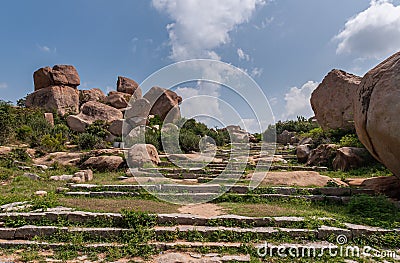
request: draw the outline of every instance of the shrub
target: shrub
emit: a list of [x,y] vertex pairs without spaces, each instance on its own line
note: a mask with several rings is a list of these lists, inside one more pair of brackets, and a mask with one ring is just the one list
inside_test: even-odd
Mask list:
[[102,139],[92,134],[88,133],[81,133],[75,137],[74,142],[78,147],[79,149],[84,150],[88,150],[96,148],[103,148],[104,142]]
[[55,135],[57,136],[53,136],[49,134],[44,135],[41,140],[40,147],[42,150],[50,152],[60,151],[64,150],[64,146],[65,140],[63,137],[62,133],[59,133]]
[[195,151],[199,151],[200,150],[199,145],[200,140],[200,136],[197,135],[193,132],[189,130],[182,129],[180,132],[179,137],[180,148],[185,152]]
[[106,122],[99,120],[98,120],[91,124],[87,127],[85,131],[90,134],[100,138],[105,139],[111,133],[107,130],[108,128],[108,126]]
[[20,128],[16,129],[16,138],[21,141],[25,141],[30,139],[33,135],[33,130],[30,126],[26,125],[22,125]]
[[364,148],[364,146],[359,140],[356,134],[348,134],[344,136],[340,139],[340,146],[345,147],[353,147]]
[[13,133],[14,120],[11,114],[12,110],[12,106],[9,102],[1,101],[0,99],[0,145],[2,145],[6,143],[12,137]]

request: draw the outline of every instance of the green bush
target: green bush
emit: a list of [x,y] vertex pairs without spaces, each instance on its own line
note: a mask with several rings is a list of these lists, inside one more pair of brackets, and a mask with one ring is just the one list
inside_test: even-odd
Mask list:
[[359,140],[357,135],[355,134],[347,134],[341,138],[339,144],[343,147],[353,147],[364,148],[364,146]]
[[45,151],[50,152],[62,151],[64,150],[64,146],[65,140],[61,132],[55,135],[57,136],[53,136],[49,134],[44,135],[41,139],[40,148]]
[[180,132],[179,137],[179,139],[180,147],[182,151],[187,153],[193,151],[198,151],[200,150],[199,145],[200,139],[201,137],[193,132],[189,130],[182,129]]
[[74,142],[78,147],[79,149],[84,150],[88,150],[98,148],[103,148],[105,147],[104,142],[102,139],[92,134],[88,133],[81,133],[75,137]]
[[15,120],[12,115],[12,107],[10,103],[9,102],[1,101],[0,99],[0,145],[4,145],[6,143],[12,138],[15,125]]
[[85,132],[100,138],[104,139],[111,134],[110,133],[107,129],[108,129],[108,126],[106,122],[99,120],[98,120],[91,124],[86,128]]

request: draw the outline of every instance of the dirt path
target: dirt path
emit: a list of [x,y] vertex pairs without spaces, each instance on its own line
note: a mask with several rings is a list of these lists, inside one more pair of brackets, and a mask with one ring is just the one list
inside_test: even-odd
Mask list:
[[211,204],[205,203],[207,204],[200,204],[181,206],[183,207],[178,208],[179,213],[196,215],[207,217],[211,217],[226,214],[223,212],[223,208],[215,204]]

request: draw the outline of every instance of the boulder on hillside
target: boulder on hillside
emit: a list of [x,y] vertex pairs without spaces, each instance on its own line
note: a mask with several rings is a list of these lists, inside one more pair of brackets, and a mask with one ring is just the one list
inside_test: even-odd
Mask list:
[[346,147],[342,147],[337,150],[337,153],[335,158],[333,161],[333,168],[336,170],[347,171],[347,170],[359,168],[363,166],[369,161],[371,160],[371,158],[368,152],[365,148]]
[[376,159],[382,163],[400,179],[400,135],[399,137],[400,124],[400,51],[390,57],[368,72],[363,78],[355,96],[354,105],[354,118],[357,134],[360,140],[368,150]]
[[[170,123],[180,118],[180,112],[179,105],[182,101],[182,98],[173,91],[158,87],[152,87],[144,96],[150,103],[151,107],[150,114],[154,115],[158,115],[165,122]],[[171,115],[167,116],[172,109]]]
[[328,166],[328,167],[332,165],[332,162],[336,155],[336,151],[339,147],[338,145],[332,144],[320,144],[316,149],[312,150],[310,154],[307,162],[306,165],[311,166]]
[[117,119],[119,120],[114,120],[110,125],[108,129],[109,132],[114,135],[120,137],[122,136],[122,132],[123,124],[124,120],[122,119]]
[[92,88],[94,89],[86,90],[80,90],[80,105],[81,105],[87,102],[92,101],[104,102],[106,101],[106,97],[102,90],[101,90],[97,88]]
[[34,164],[50,166],[56,163],[57,163],[63,166],[73,166],[77,165],[80,161],[84,154],[85,153],[75,152],[53,152],[55,153],[50,153],[42,157],[36,158],[32,160]]
[[83,169],[84,168],[89,168],[93,170],[100,171],[115,171],[123,165],[124,161],[122,157],[118,156],[99,156],[97,157],[91,157],[82,164]]
[[313,91],[311,98],[311,105],[319,124],[324,130],[335,129],[350,129],[354,128],[353,117],[353,98],[361,81],[361,77],[356,76],[345,72],[341,70],[334,69],[327,75],[319,86]]
[[299,145],[296,147],[296,151],[297,159],[299,163],[306,163],[308,160],[309,156],[311,152],[311,148],[309,144],[302,144],[304,145]]
[[35,91],[52,86],[67,86],[75,88],[80,85],[80,78],[77,71],[75,67],[71,65],[56,65],[52,68],[49,67],[41,68],[34,72],[33,76],[34,80]]
[[70,128],[75,131],[80,132],[84,132],[87,126],[91,124],[97,120],[101,120],[111,124],[114,120],[123,119],[123,114],[119,110],[112,107],[99,102],[94,101],[90,101],[81,106],[81,112],[77,115],[71,115],[67,117],[67,123]]
[[230,125],[225,128],[228,132],[230,136],[232,142],[238,142],[236,143],[247,142],[248,144],[249,140],[249,133],[241,128],[242,127],[234,125]]
[[132,95],[134,99],[139,99],[142,97],[142,93],[141,89],[138,84],[133,80],[125,77],[119,76],[117,82],[117,91],[119,92],[126,93]]
[[50,112],[54,111],[61,115],[69,113],[75,114],[79,112],[79,92],[75,89],[70,87],[64,86],[52,86],[50,87],[42,88],[28,95],[25,103],[27,108],[41,108],[45,110]]
[[400,180],[395,176],[383,176],[381,177],[375,177],[364,179],[366,178],[349,179],[347,180],[349,185],[353,187],[361,187],[365,189],[370,189],[374,190],[377,194],[382,194],[388,196],[386,197],[394,198],[398,200],[400,200]]
[[130,94],[119,92],[113,91],[109,93],[105,101],[113,107],[118,109],[122,109],[128,107],[128,104],[130,100],[131,95],[128,95]]
[[277,143],[285,145],[290,144],[290,143],[292,140],[292,138],[297,134],[294,132],[290,132],[286,130],[284,130],[281,134],[277,135]]
[[130,168],[143,167],[144,164],[156,164],[156,165],[160,163],[160,159],[158,155],[157,149],[153,145],[149,144],[135,144],[129,149],[127,157],[127,162]]

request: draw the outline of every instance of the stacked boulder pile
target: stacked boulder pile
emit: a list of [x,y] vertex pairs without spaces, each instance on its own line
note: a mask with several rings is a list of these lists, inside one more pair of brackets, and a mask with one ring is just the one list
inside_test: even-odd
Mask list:
[[[398,133],[400,129],[400,51],[387,59],[368,72],[362,77],[355,76],[340,70],[334,70],[330,72],[319,86],[313,93],[311,99],[311,103],[317,119],[322,128],[327,129],[335,129],[339,128],[344,129],[355,129],[360,140],[372,156],[387,167],[400,180],[400,137]],[[360,159],[356,157],[364,154],[364,152],[358,149],[350,148],[346,149],[337,149],[338,155],[342,160],[336,160],[336,165],[340,167],[345,165],[343,159],[352,157],[355,162],[360,162]]]
[[[112,91],[105,95],[100,89],[96,88],[89,90],[77,90],[80,83],[80,77],[75,67],[71,65],[56,65],[52,68],[46,67],[38,69],[33,75],[35,91],[27,96],[26,103],[27,108],[43,108],[46,112],[46,118],[53,119],[52,112],[66,117],[67,123],[70,129],[76,132],[85,132],[87,127],[97,121],[102,121],[108,124],[108,130],[111,134],[107,140],[113,141],[118,137],[135,133],[135,129],[146,130],[149,119],[157,115],[166,123],[172,123],[181,118],[180,106],[182,98],[172,91],[159,87],[153,87],[143,96],[138,83],[131,79],[122,76],[118,76],[116,91]],[[143,164],[147,162],[159,162],[157,151],[153,145],[144,145],[134,148],[141,150],[132,155],[132,162]],[[93,167],[89,163],[87,167]],[[119,163],[114,166],[119,167]],[[86,162],[95,160],[90,159]]]
[[109,124],[109,131],[113,136],[121,137],[125,112],[127,123],[133,128],[137,126],[146,125],[149,118],[153,115],[158,115],[161,119],[167,123],[171,123],[177,120],[181,117],[179,105],[183,99],[174,92],[160,87],[153,87],[142,97],[142,91],[137,82],[131,79],[125,77],[119,76],[117,82],[117,90],[111,92],[106,96],[100,89],[96,88],[89,90],[77,90],[80,83],[80,77],[75,67],[71,65],[56,65],[52,68],[48,67],[40,68],[33,74],[35,90],[32,94],[28,95],[26,101],[26,106],[29,108],[39,107],[50,113],[54,112],[61,115],[68,115],[67,119],[67,123],[71,130],[78,132],[84,132],[88,126],[98,120],[104,121]]

